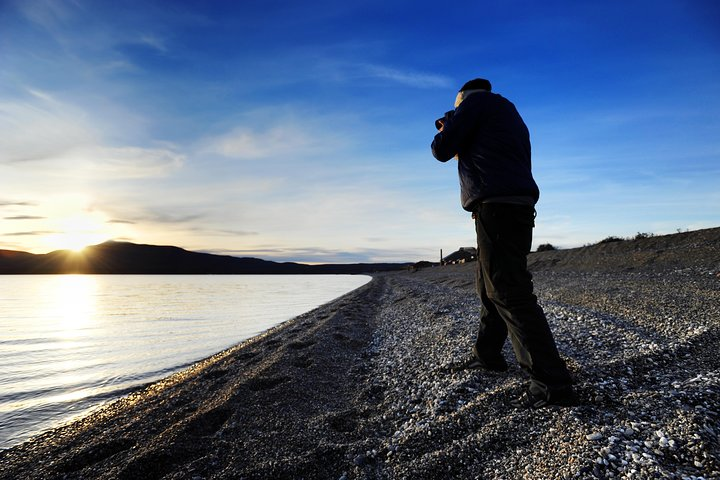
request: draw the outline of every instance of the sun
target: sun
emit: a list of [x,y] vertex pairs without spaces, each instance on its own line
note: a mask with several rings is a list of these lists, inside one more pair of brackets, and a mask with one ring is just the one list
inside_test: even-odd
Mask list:
[[105,230],[105,224],[101,220],[90,214],[81,214],[63,218],[58,220],[58,227],[53,235],[49,236],[48,241],[52,248],[59,250],[70,250],[78,252],[82,251],[87,246],[100,243],[108,239],[109,235]]

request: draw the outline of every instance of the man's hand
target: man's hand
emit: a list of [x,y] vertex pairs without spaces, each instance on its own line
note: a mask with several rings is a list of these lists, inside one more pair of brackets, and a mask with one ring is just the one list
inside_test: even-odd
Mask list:
[[435,121],[435,126],[438,131],[442,132],[444,128],[446,121],[450,119],[454,116],[455,112],[454,110],[449,110],[451,111],[446,112],[443,117],[440,118]]
[[[445,138],[446,136],[457,137],[457,135],[453,135],[456,130],[453,120],[455,113],[455,109],[445,113],[443,117],[438,118],[435,122],[435,126],[438,132],[435,136],[431,145],[431,149],[434,157],[440,161],[445,162],[457,155],[457,138]],[[450,129],[447,134],[443,133],[446,125]]]

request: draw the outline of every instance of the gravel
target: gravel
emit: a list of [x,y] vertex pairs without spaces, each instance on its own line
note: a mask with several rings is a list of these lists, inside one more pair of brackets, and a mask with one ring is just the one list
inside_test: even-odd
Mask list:
[[521,392],[527,379],[514,361],[510,345],[503,351],[511,366],[507,373],[449,372],[448,365],[468,355],[479,317],[479,302],[473,292],[473,264],[428,268],[420,271],[377,275],[371,283],[329,304],[110,405],[88,417],[0,453],[0,478],[157,478],[174,479],[257,478],[405,479],[429,478],[548,479],[634,478],[703,479],[720,478],[720,361],[718,357],[720,334],[720,228],[529,256],[538,296],[546,313],[562,356],[566,359],[582,401],[579,406],[521,410],[508,407],[508,400]]

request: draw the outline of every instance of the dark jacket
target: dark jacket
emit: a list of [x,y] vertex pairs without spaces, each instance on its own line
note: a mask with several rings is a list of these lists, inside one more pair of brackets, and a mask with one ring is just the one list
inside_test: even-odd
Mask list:
[[434,157],[440,161],[445,162],[457,155],[462,205],[465,210],[473,211],[476,204],[491,197],[516,196],[526,196],[538,201],[539,191],[531,172],[531,149],[528,129],[513,104],[502,96],[489,92],[477,92],[468,96],[454,112],[446,115],[443,131],[435,136],[431,146]]

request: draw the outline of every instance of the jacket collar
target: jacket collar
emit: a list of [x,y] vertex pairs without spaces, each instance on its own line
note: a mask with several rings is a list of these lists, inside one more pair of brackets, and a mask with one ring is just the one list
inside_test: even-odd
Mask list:
[[458,92],[455,102],[454,107],[456,108],[469,96],[474,93],[481,92],[487,92],[487,90],[483,89],[470,89],[472,90],[467,90]]

